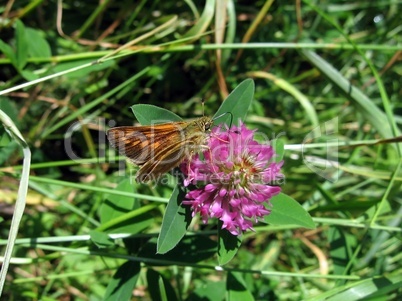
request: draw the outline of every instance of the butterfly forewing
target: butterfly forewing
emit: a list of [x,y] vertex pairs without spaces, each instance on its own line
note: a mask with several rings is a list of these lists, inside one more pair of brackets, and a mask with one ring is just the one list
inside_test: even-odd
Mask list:
[[188,155],[185,154],[189,152],[188,151],[186,145],[185,146],[186,141],[182,141],[181,143],[170,145],[165,149],[161,152],[157,152],[153,160],[150,160],[143,164],[138,172],[137,176],[137,180],[141,182],[145,182],[151,180],[155,180],[159,178],[163,174],[167,172],[173,168],[179,165]]
[[140,126],[136,127],[132,126],[126,126],[113,128],[108,131],[107,135],[111,145],[118,150],[120,154],[127,156],[134,163],[138,165],[144,164],[154,156],[157,148],[158,148],[169,139],[180,134],[179,128],[173,130],[165,125],[157,125],[155,126]]

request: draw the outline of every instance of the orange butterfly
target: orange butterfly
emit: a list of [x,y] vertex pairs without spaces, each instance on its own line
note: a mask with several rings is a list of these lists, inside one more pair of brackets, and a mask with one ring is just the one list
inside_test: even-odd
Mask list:
[[126,156],[134,163],[140,167],[137,175],[136,180],[140,182],[144,182],[155,179],[177,166],[185,159],[190,158],[193,153],[197,152],[206,145],[207,138],[213,122],[211,118],[205,116],[191,121],[187,121],[174,122],[145,126],[128,126],[116,127],[108,130],[107,135],[111,145],[118,150],[121,154]]

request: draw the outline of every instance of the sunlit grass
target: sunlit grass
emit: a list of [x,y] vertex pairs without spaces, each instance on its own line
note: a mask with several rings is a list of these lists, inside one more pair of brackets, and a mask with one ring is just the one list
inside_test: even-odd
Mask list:
[[[401,242],[401,143],[391,138],[400,135],[401,116],[399,59],[401,50],[400,19],[401,4],[390,1],[367,3],[338,1],[327,5],[305,1],[286,4],[268,1],[251,6],[241,2],[223,4],[208,0],[203,3],[158,1],[125,3],[106,1],[100,7],[88,2],[63,3],[59,8],[61,21],[56,31],[56,3],[36,1],[24,7],[23,2],[0,6],[3,20],[0,30],[0,109],[8,115],[22,134],[32,153],[31,176],[28,183],[22,174],[23,155],[4,131],[1,139],[0,160],[1,245],[6,246],[19,184],[29,184],[24,212],[2,297],[11,300],[59,300],[64,298],[102,300],[114,286],[122,289],[124,285],[113,282],[113,276],[128,273],[126,299],[155,298],[155,293],[173,300],[195,299],[220,300],[225,294],[234,300],[295,300],[352,299],[358,296],[391,299],[401,293]],[[167,202],[172,194],[174,181],[161,185],[145,185],[126,180],[136,172],[129,164],[124,174],[117,169],[125,164],[108,145],[104,132],[110,126],[131,125],[135,122],[130,106],[140,103],[153,104],[172,111],[185,119],[214,115],[225,97],[245,78],[253,78],[256,88],[253,102],[244,121],[247,125],[272,138],[279,137],[285,146],[283,174],[287,177],[282,191],[297,200],[312,216],[317,228],[312,230],[295,227],[258,224],[253,232],[245,232],[239,252],[223,267],[218,267],[215,224],[204,225],[197,217],[193,220],[181,245],[165,256],[155,254],[156,244]],[[229,16],[224,28],[219,27]]]

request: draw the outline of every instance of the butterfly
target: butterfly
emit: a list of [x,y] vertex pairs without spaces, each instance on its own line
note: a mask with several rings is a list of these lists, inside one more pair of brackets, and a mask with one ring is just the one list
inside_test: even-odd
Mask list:
[[165,123],[146,126],[124,126],[111,128],[107,132],[107,136],[110,143],[121,154],[129,158],[129,160],[140,167],[137,174],[136,179],[139,182],[145,182],[159,178],[163,174],[178,166],[186,159],[191,158],[191,155],[206,147],[207,140],[214,120],[206,116],[204,116],[191,121],[182,121]]

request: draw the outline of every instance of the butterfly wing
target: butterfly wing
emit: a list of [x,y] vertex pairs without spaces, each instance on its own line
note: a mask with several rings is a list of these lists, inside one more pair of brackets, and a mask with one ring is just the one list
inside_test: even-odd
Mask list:
[[187,157],[189,153],[188,149],[189,145],[189,141],[185,140],[182,140],[177,143],[171,144],[166,146],[159,146],[164,149],[162,151],[156,150],[154,157],[143,164],[138,172],[137,177],[137,181],[142,182],[146,182],[150,180],[154,180],[159,178],[163,174],[176,167]]
[[177,122],[151,126],[128,126],[116,127],[108,130],[107,135],[109,141],[112,146],[119,151],[119,153],[126,156],[134,163],[141,166],[152,158],[160,147],[169,143],[176,139],[175,137],[181,137],[182,127],[185,122]]
[[192,148],[204,143],[206,132],[212,122],[211,118],[203,117],[192,122],[175,122],[150,126],[140,126],[136,127],[130,126],[126,126],[113,128],[108,131],[107,135],[111,145],[118,150],[120,154],[127,156],[132,162],[140,166],[137,177],[138,181],[143,182],[157,178],[162,174],[177,166],[189,155],[195,151]]

